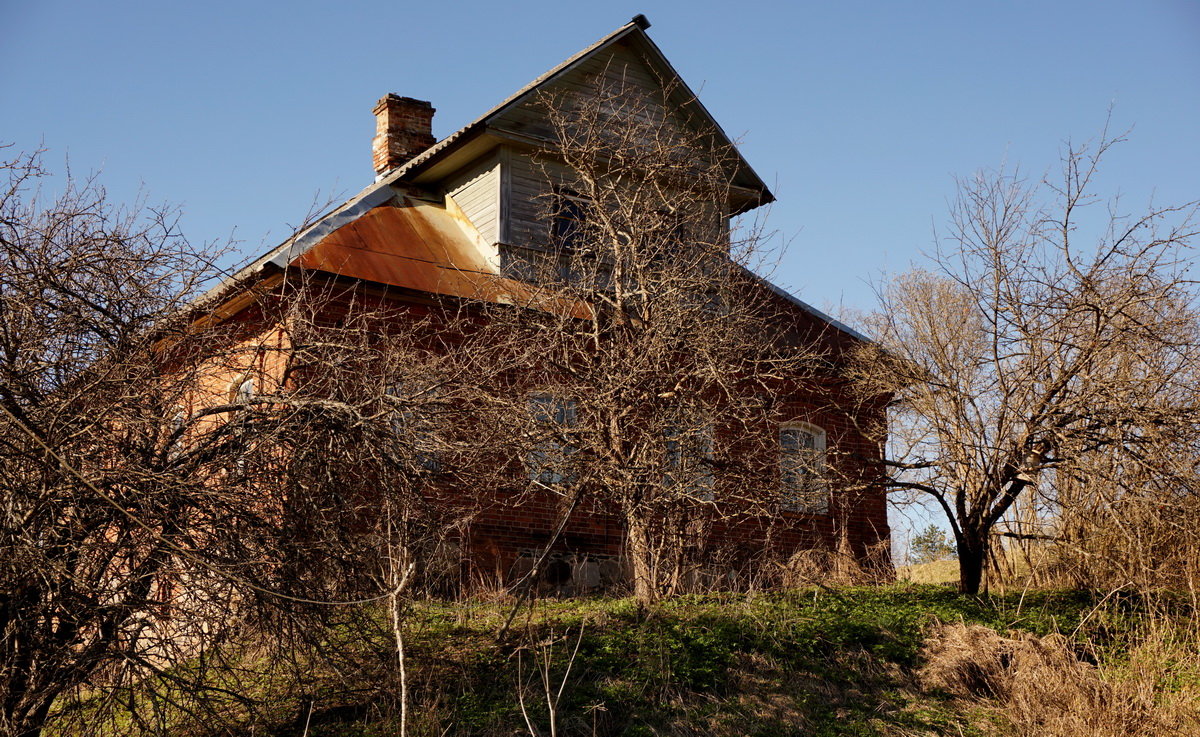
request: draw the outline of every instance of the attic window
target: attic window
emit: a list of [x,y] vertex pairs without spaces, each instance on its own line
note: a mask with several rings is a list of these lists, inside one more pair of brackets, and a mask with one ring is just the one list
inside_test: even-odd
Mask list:
[[653,218],[650,222],[649,235],[651,241],[675,247],[687,242],[688,226],[687,217],[680,211],[663,209],[653,214]]
[[557,188],[554,194],[553,209],[551,224],[551,243],[556,249],[566,252],[576,252],[585,246],[585,224],[591,205],[590,200],[567,188]]

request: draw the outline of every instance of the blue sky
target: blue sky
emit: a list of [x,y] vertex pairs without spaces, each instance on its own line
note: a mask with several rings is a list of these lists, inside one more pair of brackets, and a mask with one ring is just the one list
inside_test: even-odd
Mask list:
[[1129,202],[1177,202],[1200,198],[1200,3],[1177,0],[1130,2],[760,2],[456,3],[84,2],[0,0],[0,141],[49,149],[48,164],[60,171],[67,156],[76,174],[100,170],[114,200],[129,200],[141,189],[151,200],[181,204],[186,232],[197,241],[239,238],[246,258],[284,238],[315,200],[354,193],[370,182],[371,104],[385,92],[432,100],[438,137],[455,130],[543,71],[643,11],[654,25],[649,32],[779,197],[768,223],[790,247],[774,277],[817,306],[870,306],[869,282],[883,269],[900,270],[931,245],[933,225],[942,221],[954,177],[1008,161],[1037,177],[1055,162],[1064,141],[1094,137],[1113,106],[1113,129],[1133,128],[1131,140],[1110,156],[1101,185],[1125,193]]
[[433,101],[435,134],[441,137],[465,124],[542,72],[642,12],[653,22],[649,33],[777,194],[768,223],[790,245],[773,278],[818,307],[870,307],[870,282],[884,270],[901,271],[932,244],[933,226],[942,222],[955,177],[1008,161],[1036,178],[1053,166],[1064,143],[1096,136],[1111,106],[1113,130],[1132,128],[1131,140],[1110,155],[1100,182],[1103,192],[1123,191],[1128,205],[1182,202],[1200,198],[1200,2],[1179,0],[1026,2],[624,2],[421,3],[309,2],[86,2],[0,0],[0,140],[22,149],[48,147],[47,164],[60,171],[68,158],[76,175],[99,170],[113,200],[129,201],[139,193],[184,207],[184,230],[197,242],[239,239],[246,259],[282,240],[316,202],[333,195],[349,196],[371,182],[372,104],[387,91]]

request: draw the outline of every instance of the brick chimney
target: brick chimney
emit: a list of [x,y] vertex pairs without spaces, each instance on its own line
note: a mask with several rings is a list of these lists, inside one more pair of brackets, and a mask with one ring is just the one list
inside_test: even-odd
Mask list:
[[404,164],[436,142],[431,132],[432,117],[435,111],[430,102],[389,94],[378,100],[373,110],[376,117],[376,133],[373,139],[373,161],[376,174],[380,176],[391,170]]

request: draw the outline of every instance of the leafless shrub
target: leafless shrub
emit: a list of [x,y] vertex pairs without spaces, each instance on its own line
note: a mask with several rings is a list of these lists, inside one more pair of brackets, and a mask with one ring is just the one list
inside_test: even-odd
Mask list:
[[[446,565],[480,497],[447,489],[492,489],[497,464],[476,462],[478,429],[496,421],[480,385],[492,374],[469,352],[447,352],[438,340],[469,340],[469,322],[449,309],[424,333],[399,330],[394,307],[354,286],[293,274],[197,300],[218,252],[193,246],[179,235],[169,210],[124,211],[111,205],[94,182],[73,183],[48,207],[30,193],[41,173],[36,156],[8,160],[0,217],[0,572],[0,733],[37,734],[59,696],[70,692],[85,700],[55,716],[78,734],[105,727],[105,715],[133,721],[132,729],[163,732],[166,716],[217,721],[223,710],[255,708],[235,684],[243,670],[222,643],[242,642],[252,626],[260,644],[273,635],[316,632],[309,624],[357,601],[391,603],[391,634],[401,636],[404,599],[414,591],[453,591],[460,577]],[[232,316],[221,304],[239,289],[251,300]]]
[[[517,650],[516,689],[522,715],[531,737],[540,737],[544,733],[535,724],[535,719],[527,702],[535,692],[546,711],[546,723],[545,732],[551,737],[557,737],[563,716],[560,709],[564,694],[571,683],[571,675],[583,638],[586,625],[582,622],[572,648],[569,632],[557,636],[553,630],[537,638],[531,629],[526,630],[526,644]],[[532,661],[533,676],[526,676],[524,664],[526,658]],[[564,650],[565,661],[560,668],[556,668],[556,661],[564,659],[562,655],[555,656],[560,647]]]
[[[1097,454],[1059,472],[1051,528],[1056,533],[1053,540],[1041,542],[1036,552],[1034,571],[1044,581],[1104,589],[1132,587],[1143,592],[1187,592],[1194,604],[1200,601],[1200,497],[1197,493],[1194,444],[1179,441],[1177,436],[1152,453],[1141,453],[1135,458],[1125,458],[1111,454]],[[1158,471],[1162,461],[1170,459],[1174,472]]]
[[63,194],[46,204],[37,188],[43,173],[37,154],[6,159],[0,202],[0,550],[0,734],[37,734],[59,694],[88,687],[97,678],[127,684],[177,656],[182,649],[195,649],[203,630],[215,598],[198,596],[191,607],[172,610],[172,591],[212,578],[206,563],[194,553],[188,522],[212,508],[206,464],[229,448],[221,437],[190,454],[177,453],[179,428],[174,407],[191,377],[164,378],[159,371],[177,352],[201,348],[209,335],[180,335],[172,349],[159,350],[159,340],[178,326],[170,321],[216,273],[212,263],[222,251],[193,245],[180,235],[170,209],[113,206],[95,180],[67,180]]

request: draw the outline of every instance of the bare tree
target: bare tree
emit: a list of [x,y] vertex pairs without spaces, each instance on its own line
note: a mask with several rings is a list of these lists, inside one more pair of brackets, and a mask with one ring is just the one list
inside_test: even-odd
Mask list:
[[156,330],[212,277],[221,251],[193,246],[178,233],[174,213],[166,209],[114,207],[94,181],[67,181],[64,193],[43,207],[35,191],[43,172],[37,154],[5,160],[0,210],[0,734],[37,735],[56,697],[104,671],[114,680],[156,659],[164,649],[147,624],[169,604],[165,579],[184,576],[189,568],[183,527],[204,495],[205,479],[194,471],[223,450],[220,437],[187,456],[175,452],[178,430],[174,404],[185,390],[180,382],[164,380],[158,370],[171,351],[155,352]]
[[581,503],[617,514],[624,524],[636,596],[645,603],[684,585],[689,566],[705,551],[711,526],[752,518],[777,520],[783,504],[825,503],[828,486],[813,487],[813,500],[782,500],[775,423],[792,408],[787,401],[813,382],[824,347],[799,337],[781,304],[746,268],[763,254],[754,235],[741,241],[731,238],[733,153],[715,133],[671,103],[672,87],[656,93],[629,83],[600,80],[596,90],[544,95],[540,102],[555,141],[537,157],[542,177],[543,227],[540,240],[508,254],[504,274],[533,282],[538,287],[516,306],[489,309],[488,321],[496,343],[526,368],[507,391],[514,419],[510,447],[519,448],[531,492],[558,496],[568,514]]
[[[950,237],[940,243],[931,267],[899,276],[886,285],[871,326],[880,343],[863,350],[856,377],[869,392],[893,394],[891,487],[930,495],[945,512],[956,540],[963,592],[979,591],[994,529],[1019,499],[1036,492],[1042,498],[1073,504],[1064,481],[1099,457],[1120,458],[1165,481],[1179,469],[1162,438],[1186,435],[1193,426],[1198,401],[1192,382],[1198,358],[1196,294],[1186,250],[1194,236],[1193,207],[1151,208],[1139,215],[1124,215],[1119,201],[1108,202],[1105,217],[1088,219],[1089,207],[1105,207],[1091,192],[1101,159],[1119,139],[1102,137],[1096,145],[1067,149],[1060,177],[1036,187],[1003,172],[963,181],[951,212]],[[1007,533],[1017,537],[1046,536],[1047,530],[1016,529]],[[1089,486],[1122,483],[1116,475],[1088,479]]]
[[[212,719],[224,699],[252,708],[249,698],[213,684],[229,685],[231,676],[209,677],[226,660],[207,648],[238,629],[320,618],[353,602],[391,603],[397,637],[404,599],[414,587],[457,578],[434,566],[444,559],[456,575],[455,536],[472,509],[470,495],[439,492],[460,481],[466,489],[489,488],[490,465],[465,461],[478,447],[468,436],[490,419],[472,380],[488,374],[470,363],[474,352],[453,353],[437,342],[457,333],[453,309],[446,311],[437,331],[397,317],[397,307],[350,286],[288,273],[269,286],[237,284],[199,300],[221,251],[193,246],[179,234],[171,210],[115,208],[95,182],[69,182],[63,195],[42,207],[34,190],[42,171],[36,156],[9,159],[0,210],[0,724],[0,734],[38,735],[59,696],[87,689],[93,696],[85,712],[60,712],[61,723],[78,733],[95,724],[120,694],[130,695],[125,715],[151,732],[168,711]],[[229,314],[224,302],[242,293],[253,296],[240,312]],[[169,669],[184,658],[203,667]],[[210,707],[201,696],[204,688],[217,696]]]

